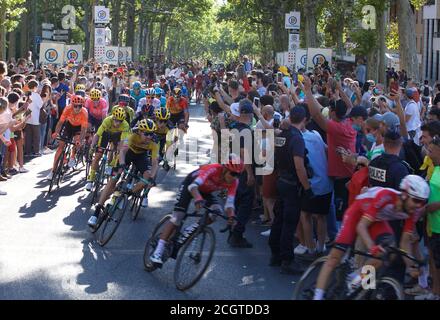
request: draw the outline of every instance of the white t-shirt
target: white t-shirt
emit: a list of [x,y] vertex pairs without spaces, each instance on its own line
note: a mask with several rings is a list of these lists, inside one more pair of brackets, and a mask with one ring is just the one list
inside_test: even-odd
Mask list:
[[104,85],[106,90],[108,91],[112,90],[113,86],[113,82],[110,78],[106,77],[104,77],[103,81],[102,81]]
[[[0,133],[3,132],[3,135],[6,140],[9,140],[10,138],[10,134],[11,132],[9,128],[12,124],[13,126],[13,121],[12,114],[9,108],[5,108],[7,109],[1,114],[0,115]],[[2,143],[0,141],[0,147]]]
[[40,111],[43,105],[43,101],[41,97],[38,93],[32,92],[31,96],[32,102],[29,107],[29,108],[32,112],[31,116],[27,122],[27,124],[34,125],[40,125],[39,121]]
[[414,100],[410,100],[406,106],[405,109],[405,114],[409,116],[411,116],[410,120],[406,122],[408,132],[409,131],[416,131],[420,128],[421,124],[420,116],[420,112],[419,108],[417,104]]

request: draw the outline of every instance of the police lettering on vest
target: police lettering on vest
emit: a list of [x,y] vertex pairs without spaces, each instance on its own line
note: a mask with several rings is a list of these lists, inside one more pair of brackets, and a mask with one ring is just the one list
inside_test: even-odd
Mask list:
[[392,188],[393,177],[390,176],[390,171],[393,165],[399,163],[406,167],[410,173],[412,171],[409,165],[407,164],[396,155],[387,154],[383,154],[372,161],[369,166],[369,182],[371,187],[387,187]]

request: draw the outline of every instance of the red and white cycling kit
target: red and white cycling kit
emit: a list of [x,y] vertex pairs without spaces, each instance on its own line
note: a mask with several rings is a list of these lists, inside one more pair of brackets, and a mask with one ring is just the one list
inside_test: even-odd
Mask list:
[[108,110],[108,105],[105,99],[101,98],[96,105],[91,99],[87,99],[85,103],[85,106],[89,113],[89,115],[98,120],[102,120],[106,118]]
[[335,241],[336,247],[343,248],[354,245],[357,237],[357,225],[363,217],[373,222],[369,228],[369,232],[372,239],[376,240],[379,236],[387,234],[393,235],[394,233],[387,220],[405,220],[403,232],[408,233],[412,233],[415,229],[415,224],[420,217],[420,211],[409,214],[396,211],[396,205],[400,197],[401,193],[393,189],[387,188],[375,187],[368,189],[368,191],[358,196],[353,204],[349,207],[345,213],[341,228]]
[[212,164],[203,166],[193,174],[197,176],[192,185],[188,186],[190,190],[196,184],[201,193],[210,194],[216,191],[219,191],[227,189],[227,198],[225,208],[230,208],[234,209],[235,197],[239,182],[237,178],[232,184],[227,184],[222,178],[223,171],[224,167],[220,164]]

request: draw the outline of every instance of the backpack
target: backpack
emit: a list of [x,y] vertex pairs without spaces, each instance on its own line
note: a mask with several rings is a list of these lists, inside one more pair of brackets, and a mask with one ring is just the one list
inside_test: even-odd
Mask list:
[[430,96],[430,93],[429,86],[424,86],[423,92],[423,96],[428,97]]

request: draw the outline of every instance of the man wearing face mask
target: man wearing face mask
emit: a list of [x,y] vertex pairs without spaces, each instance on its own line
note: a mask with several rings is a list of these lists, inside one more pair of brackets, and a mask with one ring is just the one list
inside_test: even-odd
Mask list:
[[367,151],[363,145],[363,141],[365,137],[364,133],[363,132],[363,128],[366,120],[368,116],[367,110],[363,107],[361,106],[357,106],[352,109],[352,110],[350,114],[350,118],[352,119],[353,124],[352,126],[354,130],[356,130],[357,134],[356,139],[356,153],[361,156],[365,156],[367,152]]

